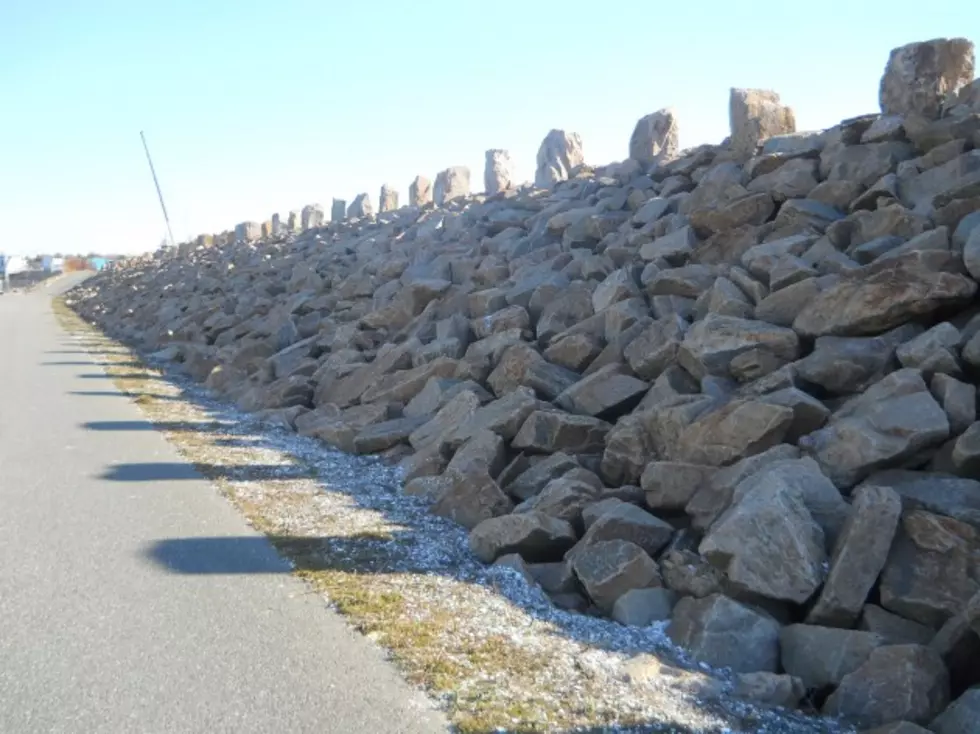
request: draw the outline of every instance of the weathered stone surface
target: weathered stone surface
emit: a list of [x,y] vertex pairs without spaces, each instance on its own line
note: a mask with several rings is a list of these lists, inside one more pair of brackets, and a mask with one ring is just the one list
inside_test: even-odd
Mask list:
[[888,488],[898,494],[904,509],[912,510],[919,509],[946,516],[970,525],[980,532],[980,481],[931,472],[900,470],[889,470],[873,474],[863,483],[862,487]]
[[980,687],[974,687],[965,692],[948,706],[945,711],[935,718],[929,725],[929,729],[936,734],[968,734],[976,730],[980,717]]
[[939,117],[943,103],[948,96],[973,81],[975,73],[974,47],[972,42],[961,38],[949,39],[935,39],[928,41],[908,44],[892,50],[880,83],[879,100],[882,112],[887,115],[902,115],[914,113],[931,118]]
[[528,563],[559,561],[567,549],[575,543],[576,536],[572,527],[568,522],[539,513],[530,512],[505,515],[484,520],[469,533],[469,545],[474,554],[482,561],[489,563],[504,555],[517,552]]
[[881,576],[880,589],[881,607],[909,619],[936,629],[963,608],[980,589],[976,572],[980,543],[977,530],[956,520],[920,510],[911,510],[904,513]]
[[754,154],[758,145],[771,137],[795,132],[795,118],[791,109],[781,104],[779,94],[768,90],[731,88],[730,92],[729,115],[733,155],[740,160],[746,160]]
[[377,423],[362,429],[353,439],[353,452],[360,454],[377,453],[402,443],[406,443],[410,435],[427,421],[426,417],[403,417]]
[[399,206],[399,201],[398,192],[389,184],[384,184],[381,188],[379,196],[379,212],[383,213],[397,210]]
[[945,413],[932,397],[918,370],[903,369],[892,373],[869,388],[864,394],[851,399],[833,414],[827,426],[798,440],[800,448],[812,456],[839,488],[850,488],[876,470],[900,466],[926,449],[937,446],[949,436],[949,423]]
[[628,411],[637,404],[649,387],[647,383],[625,373],[620,365],[611,365],[595,372],[572,385],[555,399],[556,404],[571,412],[605,419],[609,419]]
[[595,544],[611,540],[623,540],[628,541],[642,548],[647,554],[654,556],[669,543],[674,533],[673,526],[640,508],[632,504],[624,502],[611,508],[598,517],[591,525],[579,543],[569,554],[569,558],[573,558]]
[[743,673],[736,676],[735,684],[732,691],[733,696],[755,702],[767,706],[791,708],[795,708],[807,692],[802,681],[794,676],[763,672],[754,673]]
[[371,202],[369,194],[365,192],[357,195],[348,207],[347,214],[347,218],[363,218],[371,216],[374,212],[374,208]]
[[838,685],[846,674],[851,673],[865,663],[873,650],[884,645],[886,641],[874,633],[856,630],[839,629],[801,624],[794,624],[783,628],[780,632],[780,646],[782,667],[788,674],[799,677],[807,688],[818,689]]
[[613,619],[624,625],[644,627],[656,622],[670,619],[673,608],[677,600],[676,592],[663,588],[633,588],[619,596],[614,603],[611,615]]
[[484,185],[486,195],[492,195],[504,190],[512,188],[516,185],[513,162],[508,151],[499,149],[486,150],[485,157]]
[[549,188],[560,182],[569,179],[576,168],[584,163],[584,157],[581,137],[576,133],[568,133],[562,130],[553,129],[546,135],[539,148],[536,161],[535,185],[539,188]]
[[699,547],[700,553],[712,563],[725,572],[729,580],[738,588],[768,598],[801,604],[811,597],[823,581],[826,556],[824,533],[807,508],[800,490],[778,484],[772,488],[762,485],[751,489],[715,523]]
[[522,500],[527,500],[542,491],[548,483],[557,478],[563,476],[580,467],[574,458],[562,452],[558,452],[536,463],[520,473],[509,483],[505,485],[508,492],[515,497]]
[[717,668],[727,667],[738,673],[765,672],[776,673],[779,665],[779,624],[773,618],[722,595],[715,594],[701,599],[686,597],[677,602],[667,633],[674,642],[688,651],[694,659]]
[[885,644],[919,644],[928,645],[936,635],[933,629],[891,613],[874,604],[865,604],[857,628],[877,634],[886,640]]
[[794,419],[793,411],[786,407],[750,400],[733,400],[723,407],[708,414],[692,423],[680,433],[676,445],[669,458],[678,461],[716,466],[722,466],[763,451],[781,442]]
[[347,206],[347,202],[342,199],[333,198],[331,206],[331,221],[335,223],[341,222],[346,218]]
[[861,613],[865,600],[883,568],[897,528],[903,505],[897,493],[885,485],[865,484],[855,490],[849,515],[838,537],[830,563],[830,570],[817,601],[807,616],[807,624],[843,627],[853,626]]
[[424,207],[432,203],[433,199],[433,192],[432,183],[428,178],[421,176],[416,176],[409,187],[409,205],[415,207]]
[[792,329],[774,326],[763,322],[710,313],[705,319],[696,323],[687,331],[679,347],[677,357],[680,364],[695,377],[700,379],[707,375],[734,376],[733,361],[748,352],[764,353],[772,358],[773,369],[798,358],[800,350],[799,339]]
[[880,334],[909,320],[930,314],[940,308],[962,306],[969,302],[977,291],[977,283],[960,274],[930,268],[912,253],[909,257],[891,258],[880,264],[873,264],[849,277],[844,277],[837,285],[819,293],[794,320],[793,329],[803,336],[817,337],[826,335],[855,336]]
[[525,421],[511,443],[514,448],[535,452],[552,453],[559,451],[566,451],[570,453],[601,453],[605,446],[605,439],[611,427],[608,423],[589,416],[572,415],[552,410],[544,411],[540,410],[531,413]]
[[656,164],[668,161],[676,157],[679,151],[679,127],[676,114],[671,108],[664,108],[641,118],[637,123],[629,141],[629,157],[645,165]]
[[667,462],[653,461],[645,467],[639,482],[646,495],[647,506],[655,510],[679,511],[684,509],[694,495],[710,478],[717,471],[715,467],[677,462]]
[[445,169],[437,174],[433,188],[433,199],[436,205],[440,206],[460,197],[467,196],[470,192],[470,170],[463,166],[456,166]]
[[513,509],[513,504],[488,473],[477,469],[469,472],[451,471],[446,474],[450,481],[448,487],[436,500],[430,509],[433,514],[448,518],[468,529],[472,530],[485,520],[507,514]]
[[872,651],[867,661],[857,669],[844,677],[839,687],[827,700],[822,709],[825,715],[844,716],[857,725],[867,728],[902,720],[923,724],[928,723],[945,708],[950,698],[948,674],[939,655],[927,647],[916,645],[882,646]]
[[569,559],[574,572],[595,604],[606,613],[611,613],[617,600],[630,589],[640,589],[653,585],[659,585],[660,579],[656,563],[640,546],[624,540],[606,540],[593,543]]

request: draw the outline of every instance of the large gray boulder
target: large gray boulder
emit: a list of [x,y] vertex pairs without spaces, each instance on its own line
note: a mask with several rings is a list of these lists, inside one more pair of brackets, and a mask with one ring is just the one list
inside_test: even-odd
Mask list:
[[695,660],[717,668],[729,668],[738,673],[763,672],[775,673],[779,665],[779,623],[765,613],[749,607],[720,594],[714,594],[703,598],[685,597],[676,604],[667,633],[673,642],[688,651]]
[[666,162],[676,157],[679,151],[679,127],[676,114],[672,108],[664,108],[641,118],[637,123],[629,141],[629,157],[645,165]]
[[771,137],[792,133],[796,130],[795,116],[791,108],[782,104],[778,93],[768,90],[736,88],[731,88],[730,93],[729,115],[732,153],[738,160],[746,160],[754,154],[758,145]]
[[509,152],[501,149],[491,149],[486,151],[485,156],[484,187],[486,195],[492,195],[504,190],[512,188],[516,185],[514,170],[514,165]]
[[547,189],[571,177],[573,170],[584,163],[584,155],[581,137],[576,133],[568,133],[563,130],[553,129],[546,136],[539,147],[536,162],[535,187]]
[[939,38],[923,42],[912,43],[892,49],[879,88],[879,102],[883,115],[905,115],[914,113],[930,118],[939,117],[944,102],[948,97],[973,81],[975,74],[974,43],[964,38],[943,39]]
[[455,166],[440,171],[436,176],[433,191],[433,197],[435,204],[441,206],[452,200],[470,195],[470,170],[464,166]]

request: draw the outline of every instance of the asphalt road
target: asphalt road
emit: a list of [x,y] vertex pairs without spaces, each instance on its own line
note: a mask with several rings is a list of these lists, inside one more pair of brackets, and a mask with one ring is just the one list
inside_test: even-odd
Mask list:
[[[101,478],[112,465],[185,461],[158,431],[104,432],[85,429],[87,421],[143,421],[139,408],[116,391],[112,381],[80,377],[99,370],[95,360],[59,329],[49,307],[51,294],[80,280],[75,274],[34,293],[0,295],[0,579],[0,731],[4,734],[177,733],[424,733],[448,731],[447,724],[420,693],[408,686],[371,643],[347,629],[341,618],[291,575],[275,553],[204,478],[178,479],[123,481]],[[247,565],[266,569],[278,563],[284,573],[181,574],[146,559],[145,547],[171,538],[244,537],[239,551],[253,555]]]

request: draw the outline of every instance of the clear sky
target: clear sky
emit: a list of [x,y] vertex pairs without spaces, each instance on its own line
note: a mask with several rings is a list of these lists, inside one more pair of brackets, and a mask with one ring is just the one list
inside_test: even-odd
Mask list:
[[894,0],[885,4],[862,0],[785,3],[546,0],[431,0],[342,3],[335,0],[0,0],[0,214],[4,220],[0,248],[10,253],[69,252],[139,252],[157,248],[166,231],[138,133],[145,130],[177,240],[316,203],[368,191],[376,205],[380,184],[390,181],[405,198],[410,180],[452,165],[469,165],[475,190],[482,190],[484,150],[506,147],[517,160],[520,177],[531,178],[538,144],[554,127],[581,133],[587,160],[595,165],[623,159],[637,118],[668,105],[679,115],[682,147],[721,141],[728,133],[728,93],[731,86],[773,88],[794,108],[799,129],[825,128],[846,117],[877,111],[877,88],[890,48],[914,41],[959,35],[980,42],[980,15],[975,0]]

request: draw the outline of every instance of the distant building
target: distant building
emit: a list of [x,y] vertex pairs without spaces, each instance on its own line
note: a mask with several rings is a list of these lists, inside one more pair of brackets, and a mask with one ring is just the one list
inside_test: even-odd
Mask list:
[[64,258],[45,255],[41,259],[41,269],[49,273],[61,272],[64,267]]

